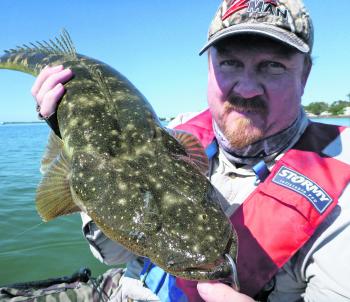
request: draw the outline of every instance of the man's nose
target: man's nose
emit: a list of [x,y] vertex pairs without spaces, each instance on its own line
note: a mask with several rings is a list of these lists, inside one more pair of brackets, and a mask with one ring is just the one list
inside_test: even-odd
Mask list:
[[257,96],[261,95],[265,92],[262,85],[257,78],[257,77],[253,72],[245,71],[244,71],[239,77],[233,87],[233,91],[235,94],[247,99]]

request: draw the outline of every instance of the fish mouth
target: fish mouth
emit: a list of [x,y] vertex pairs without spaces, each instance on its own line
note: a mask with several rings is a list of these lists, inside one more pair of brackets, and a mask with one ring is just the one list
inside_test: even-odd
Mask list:
[[218,280],[224,283],[228,284],[239,292],[240,288],[238,277],[237,267],[235,262],[229,254],[225,254],[225,258],[221,258],[221,263],[215,266],[201,266],[192,268],[185,271],[186,275],[183,276],[183,278],[191,280]]
[[192,263],[192,265],[188,265],[188,261],[178,261],[172,257],[172,259],[167,262],[167,271],[173,275],[184,279],[196,281],[203,280],[222,280],[225,282],[234,279],[233,277],[236,272],[235,261],[232,259],[236,259],[237,252],[238,242],[237,236],[235,230],[230,226],[227,230],[228,234],[225,234],[224,238],[228,238],[225,247],[221,253],[214,259],[205,261],[201,262],[196,263]]
[[206,264],[188,268],[178,273],[177,275],[185,279],[192,280],[225,280],[229,279],[232,274],[231,265],[222,257],[213,264]]
[[232,258],[229,254],[225,254],[225,259],[222,259],[222,262],[218,265],[213,267],[211,266],[202,266],[193,268],[186,273],[199,276],[203,276],[208,280],[219,280],[224,283],[228,284],[236,290],[239,291],[240,289],[236,264]]
[[233,243],[232,235],[226,245],[226,249],[225,247],[224,252],[215,262],[211,263],[207,263],[197,266],[189,268],[188,271],[205,271],[210,272],[214,270],[215,270],[216,267],[220,267],[223,263],[225,263],[227,259],[225,255],[229,254]]
[[236,255],[232,255],[232,245],[236,243],[232,235],[227,244],[223,254],[212,263],[206,263],[196,266],[186,268],[182,272],[178,272],[183,278],[193,280],[222,280],[226,281],[230,283],[236,283],[237,275],[236,266],[233,257],[235,258]]
[[215,264],[205,264],[198,266],[185,269],[186,272],[205,272],[209,273],[211,272],[221,265],[222,265],[223,261],[224,263],[224,258],[219,258],[219,262],[218,260]]

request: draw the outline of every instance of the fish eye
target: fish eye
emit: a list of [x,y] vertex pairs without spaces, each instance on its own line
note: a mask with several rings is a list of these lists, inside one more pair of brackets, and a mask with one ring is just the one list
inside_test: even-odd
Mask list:
[[203,221],[207,220],[208,216],[207,214],[199,214],[197,217],[197,218],[199,221]]

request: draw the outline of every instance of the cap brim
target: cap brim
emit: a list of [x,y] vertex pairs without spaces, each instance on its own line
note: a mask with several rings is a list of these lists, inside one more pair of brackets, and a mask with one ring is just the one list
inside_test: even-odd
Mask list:
[[310,51],[310,47],[302,40],[293,33],[285,30],[276,26],[264,23],[243,23],[234,25],[220,31],[216,35],[215,33],[200,51],[198,55],[202,55],[209,47],[221,40],[230,36],[242,34],[258,34],[270,37],[276,39],[293,47],[304,53],[308,53]]

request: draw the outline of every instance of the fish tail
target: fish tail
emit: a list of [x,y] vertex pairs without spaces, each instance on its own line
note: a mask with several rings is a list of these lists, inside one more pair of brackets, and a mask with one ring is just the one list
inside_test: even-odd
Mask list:
[[78,57],[75,48],[67,31],[63,30],[61,35],[53,40],[41,42],[30,43],[29,45],[24,44],[13,49],[5,50],[4,54],[0,58],[0,69],[16,70],[36,76],[46,65],[58,65],[64,62],[74,60]]

